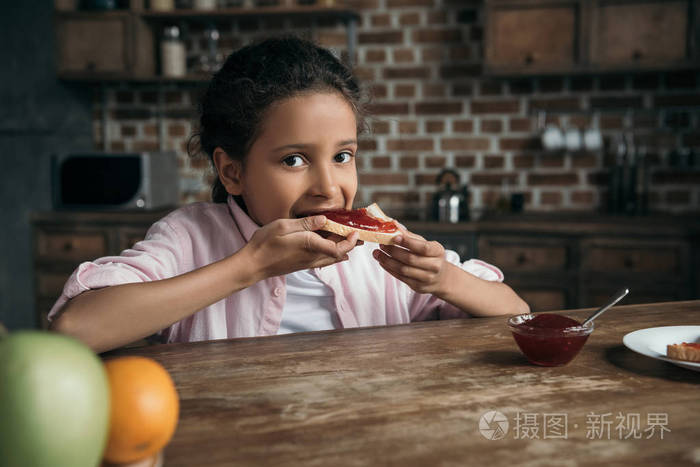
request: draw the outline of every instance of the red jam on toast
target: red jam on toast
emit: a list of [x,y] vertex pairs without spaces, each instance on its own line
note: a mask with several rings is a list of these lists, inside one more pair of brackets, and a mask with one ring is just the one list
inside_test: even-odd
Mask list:
[[370,231],[384,233],[394,233],[399,229],[393,221],[386,221],[370,216],[365,208],[360,209],[348,210],[343,209],[330,211],[319,213],[325,216],[330,220],[346,226]]

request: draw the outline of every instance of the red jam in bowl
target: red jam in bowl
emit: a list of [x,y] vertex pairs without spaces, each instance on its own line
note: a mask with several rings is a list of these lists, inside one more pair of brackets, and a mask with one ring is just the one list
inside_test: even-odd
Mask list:
[[508,320],[509,327],[517,344],[523,353],[531,363],[544,366],[559,366],[567,364],[576,356],[583,346],[594,328],[592,322],[583,327],[580,322],[562,315],[547,313],[534,315],[529,314],[514,316]]

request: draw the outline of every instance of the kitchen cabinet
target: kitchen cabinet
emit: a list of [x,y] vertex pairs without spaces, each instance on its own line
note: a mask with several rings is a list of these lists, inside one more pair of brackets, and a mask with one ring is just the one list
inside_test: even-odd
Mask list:
[[37,324],[45,329],[48,324],[46,317],[51,307],[59,297],[66,281],[80,263],[108,255],[117,255],[144,237],[147,230],[154,222],[166,215],[165,210],[151,212],[111,212],[100,213],[78,212],[51,212],[34,214],[32,220],[34,252],[35,294]]
[[693,238],[692,244],[694,245],[691,262],[691,269],[690,273],[692,278],[693,278],[695,295],[693,296],[700,296],[700,229],[697,229],[692,238]]
[[478,258],[498,266],[504,273],[506,282],[528,303],[533,311],[541,311],[601,306],[619,287],[628,286],[631,292],[625,299],[625,304],[682,300],[700,297],[700,279],[696,270],[700,260],[700,225],[699,221],[668,218],[585,217],[575,219],[554,215],[516,215],[459,224],[443,224],[419,222],[407,223],[407,227],[430,240],[441,241],[445,245],[473,244],[467,256],[460,254],[462,260]]
[[634,293],[629,297],[632,303],[689,299],[692,295],[691,264],[691,243],[683,238],[664,237],[639,239],[613,238],[602,236],[593,236],[581,241],[581,295],[580,306],[597,306],[605,301],[605,296],[610,294],[601,291],[609,288],[611,283],[629,287]]
[[577,266],[575,244],[566,236],[552,235],[548,236],[511,234],[505,235],[494,230],[479,233],[478,248],[479,258],[501,268],[508,282],[530,306],[534,310],[547,310],[569,308],[575,307],[575,295],[573,286]]
[[271,4],[267,6],[231,8],[207,10],[175,9],[171,11],[159,11],[143,10],[143,2],[132,0],[130,9],[103,11],[56,11],[54,17],[56,40],[57,72],[59,78],[70,81],[93,82],[116,82],[153,83],[175,82],[188,84],[198,84],[208,81],[209,75],[189,73],[184,77],[170,78],[162,77],[159,68],[160,57],[158,45],[164,26],[176,24],[186,31],[190,25],[225,24],[241,19],[276,17],[302,17],[312,19],[339,19],[346,25],[348,56],[352,62],[356,46],[356,24],[360,15],[346,8],[313,4],[296,4],[285,2],[281,5]]
[[67,79],[73,77],[90,76],[103,79],[151,76],[155,74],[155,50],[153,33],[139,15],[126,11],[114,11],[97,14],[86,12],[57,12],[55,18],[56,36],[56,53],[57,71],[60,76]]
[[598,67],[631,68],[677,65],[681,65],[691,59],[688,34],[690,30],[690,0],[682,1],[617,1],[597,1],[592,18],[591,51],[591,64]]
[[578,39],[581,20],[581,10],[578,2],[570,1],[566,2],[556,1],[536,4],[517,4],[508,3],[493,5],[489,9],[485,47],[485,61],[488,68],[502,70],[524,70],[531,72],[559,70],[564,71],[577,67],[579,63]]
[[697,0],[485,0],[485,54],[484,69],[488,75],[527,75],[569,73],[593,73],[621,71],[692,68],[700,66],[700,14]]

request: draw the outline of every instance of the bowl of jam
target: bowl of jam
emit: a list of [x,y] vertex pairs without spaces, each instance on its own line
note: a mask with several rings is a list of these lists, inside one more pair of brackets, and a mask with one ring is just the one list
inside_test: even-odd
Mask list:
[[561,315],[549,313],[542,313],[538,314],[524,314],[511,317],[508,321],[508,325],[519,348],[531,363],[543,366],[560,366],[569,363],[579,352],[594,329],[594,325],[592,321],[584,326],[574,319]]

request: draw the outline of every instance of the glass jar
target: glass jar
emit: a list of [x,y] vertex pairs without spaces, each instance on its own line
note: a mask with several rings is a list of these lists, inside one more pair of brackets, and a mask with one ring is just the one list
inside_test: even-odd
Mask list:
[[174,4],[174,0],[150,0],[149,5],[150,9],[154,11],[170,11],[174,10],[175,6]]
[[193,4],[192,5],[193,9],[198,10],[213,10],[217,8],[217,0],[193,0]]
[[180,29],[175,25],[164,27],[163,36],[161,42],[161,74],[165,77],[182,77],[186,75],[186,54],[185,45],[181,37]]

